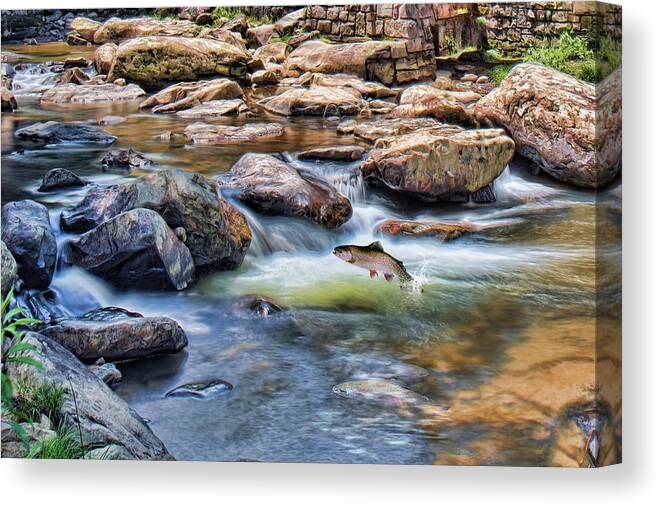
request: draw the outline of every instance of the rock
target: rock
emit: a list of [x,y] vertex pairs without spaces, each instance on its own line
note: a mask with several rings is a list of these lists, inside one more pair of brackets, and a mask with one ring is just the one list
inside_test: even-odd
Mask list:
[[126,86],[126,80],[123,78],[118,78],[113,81],[113,84],[119,86]]
[[391,111],[391,116],[398,117],[421,117],[425,116],[434,117],[448,123],[462,124],[468,126],[478,126],[467,106],[482,98],[479,94],[468,91],[455,91],[443,90],[427,85],[417,85],[406,89],[400,97],[400,105]]
[[123,86],[113,83],[98,85],[80,85],[70,83],[59,85],[49,89],[41,96],[41,105],[47,105],[52,104],[57,105],[80,104],[92,104],[107,103],[125,101],[135,101],[146,95],[144,90],[135,84],[131,84]]
[[171,20],[160,20],[147,17],[127,19],[111,18],[104,22],[102,26],[97,29],[94,35],[94,43],[98,45],[110,42],[117,42],[149,36],[165,36],[188,37],[196,37],[200,32],[202,28],[195,23],[189,21]]
[[161,214],[171,229],[182,227],[187,231],[186,245],[192,254],[196,267],[201,270],[222,269],[232,269],[240,264],[251,241],[251,233],[244,216],[216,194],[215,189],[201,174],[180,170],[166,170],[156,172],[116,185],[104,188],[94,188],[88,191],[84,199],[75,206],[62,212],[61,220],[63,229],[76,232],[87,231],[121,213],[132,209],[148,207]]
[[0,89],[0,110],[3,112],[12,112],[18,109],[18,105],[15,97],[12,91],[10,91],[7,87],[3,86]]
[[101,23],[88,18],[82,17],[76,17],[71,21],[70,28],[75,31],[77,35],[83,39],[88,42],[94,42],[94,36],[97,30],[101,27]]
[[[95,309],[79,317],[61,319],[48,324],[41,333],[64,346],[82,361],[92,362],[100,358],[111,361],[116,361],[140,358],[166,353],[176,353],[182,350],[188,343],[185,333],[176,321],[166,317],[145,317],[139,313],[113,307]],[[106,367],[106,372],[111,371],[115,366],[107,362],[95,369]]]
[[[35,386],[47,383],[66,390],[62,407],[62,418],[66,429],[81,433],[84,444],[90,447],[101,447],[113,444],[121,445],[129,452],[132,458],[146,460],[167,460],[172,458],[163,444],[151,431],[138,414],[121,399],[72,354],[65,348],[50,338],[36,333],[27,332],[24,341],[37,347],[37,352],[23,352],[42,364],[43,368],[35,368],[31,365],[16,363],[8,363],[7,372],[13,382],[25,381]],[[75,402],[72,394],[72,390],[75,394]]]
[[471,194],[489,185],[504,170],[514,153],[514,143],[501,129],[468,130],[448,125],[441,126],[398,136],[380,139],[361,167],[365,180],[372,184],[381,184],[392,190],[404,193],[426,201],[449,201],[465,199]]
[[214,23],[214,19],[211,13],[200,13],[195,19],[195,23],[199,25],[211,25]]
[[475,82],[478,80],[478,76],[475,74],[471,73],[467,73],[462,76],[461,79],[462,82]]
[[108,385],[116,384],[122,381],[122,374],[113,363],[105,363],[100,365],[95,364],[89,366],[89,369],[103,382]]
[[236,310],[243,311],[247,311],[252,315],[264,318],[283,311],[283,308],[275,302],[260,296],[251,296],[250,295],[239,298],[233,306]]
[[521,64],[516,66],[499,86],[479,101],[474,108],[474,114],[506,128],[516,143],[517,151],[537,164],[545,171],[561,181],[588,188],[599,188],[612,181],[619,172],[621,163],[621,70],[616,71],[596,87],[555,70],[536,64]]
[[7,247],[4,241],[0,241],[1,259],[1,270],[0,268],[1,281],[0,286],[3,299],[13,286],[18,274],[18,268],[15,259]]
[[90,81],[90,76],[84,72],[81,68],[77,67],[72,68],[68,69],[63,73],[59,79],[59,83],[64,84],[71,83],[79,85],[84,84]]
[[140,105],[140,109],[152,108],[152,112],[159,113],[165,113],[178,111],[200,105],[215,100],[234,99],[243,97],[243,92],[240,86],[235,82],[225,78],[220,78],[207,81],[200,81],[192,83],[178,83],[170,86],[143,101]]
[[2,207],[2,240],[11,253],[18,266],[18,275],[28,288],[45,289],[49,286],[54,271],[57,254],[55,235],[50,223],[48,209],[43,205],[30,200],[9,202]]
[[176,112],[177,116],[188,119],[197,119],[215,117],[246,114],[249,110],[246,104],[241,98],[229,100],[213,100],[188,109]]
[[359,93],[351,89],[320,86],[313,85],[309,88],[292,88],[278,95],[259,100],[258,104],[271,113],[287,116],[302,115],[316,115],[325,116],[330,115],[341,116],[358,114],[367,105]]
[[275,31],[282,35],[292,33],[299,24],[299,23],[305,16],[306,8],[301,8],[288,13],[277,21],[273,26]]
[[117,44],[110,42],[97,47],[93,58],[94,66],[98,73],[107,75],[110,71],[118,48]]
[[260,60],[264,63],[272,62],[275,63],[283,63],[286,59],[289,53],[289,48],[287,44],[283,42],[277,42],[264,45],[260,47],[254,52],[253,57],[256,60]]
[[288,44],[292,49],[294,49],[301,45],[305,42],[315,39],[319,39],[321,34],[317,29],[312,31],[305,32],[298,34],[294,35],[289,39]]
[[183,134],[189,142],[205,144],[228,144],[244,142],[252,142],[264,138],[278,137],[284,135],[284,129],[280,124],[274,123],[247,123],[243,126],[233,126],[217,124],[197,123],[186,126]]
[[128,149],[124,149],[109,151],[102,160],[101,164],[104,169],[111,168],[118,168],[128,170],[130,170],[135,167],[142,168],[151,166],[153,162],[147,158],[141,153],[130,148]]
[[116,141],[116,137],[109,134],[100,128],[77,122],[66,123],[55,121],[50,121],[46,122],[38,122],[22,128],[15,131],[15,136],[20,139],[30,141],[41,144],[78,143],[111,144]]
[[229,31],[236,32],[242,35],[245,35],[248,28],[248,21],[246,15],[240,15],[233,18],[222,23],[223,24],[219,27],[223,30]]
[[483,75],[479,77],[475,81],[475,83],[480,84],[484,84],[489,82],[489,77],[484,75]]
[[90,45],[90,42],[83,38],[76,32],[72,31],[66,35],[66,44],[73,46],[81,46]]
[[234,388],[230,383],[223,380],[216,379],[216,380],[185,384],[177,387],[166,393],[166,397],[177,397],[205,399],[212,399],[222,395],[226,394]]
[[248,153],[241,157],[228,172],[221,175],[217,178],[218,187],[221,192],[230,192],[239,200],[258,212],[268,215],[282,215],[303,217],[330,229],[337,228],[351,218],[352,208],[348,199],[343,196],[332,186],[326,182],[302,173],[296,168],[269,155]]
[[64,60],[63,65],[65,69],[78,67],[79,68],[85,68],[91,66],[92,62],[84,57],[69,57]]
[[105,279],[114,285],[122,288],[135,287],[146,289],[165,290],[172,289],[181,290],[187,287],[195,272],[193,260],[189,250],[175,235],[158,213],[148,209],[138,208],[120,214],[99,225],[79,238],[68,243],[68,261],[72,264],[83,268]]
[[159,36],[155,37],[142,37],[129,40],[119,45],[109,76],[110,80],[122,77],[148,87],[155,88],[174,81],[195,81],[207,75],[240,76],[245,75],[247,63],[252,59],[250,53],[227,43],[208,38],[166,37]]
[[111,444],[104,447],[93,449],[85,453],[84,459],[91,460],[130,460],[134,459],[130,452],[123,446],[115,444]]
[[347,146],[326,147],[313,149],[302,152],[298,155],[298,159],[309,160],[322,160],[345,161],[343,162],[360,160],[364,155],[366,150],[362,147],[358,146],[346,145]]
[[56,189],[87,185],[88,184],[71,171],[61,168],[55,168],[48,171],[44,176],[41,184],[37,191],[42,192],[47,192]]
[[250,78],[253,85],[270,85],[277,84],[284,78],[284,69],[281,65],[275,64],[267,64],[268,68],[256,71],[252,73]]
[[240,33],[220,28],[204,28],[199,37],[204,37],[214,39],[237,47],[242,50],[247,50],[247,45]]
[[370,113],[375,114],[387,114],[392,112],[396,106],[396,104],[387,101],[379,100],[372,100],[368,102],[368,106]]
[[406,134],[418,130],[437,127],[442,125],[439,121],[427,118],[395,118],[391,119],[382,119],[378,121],[360,122],[353,120],[344,121],[338,125],[337,130],[339,134],[352,134],[357,137],[373,143],[381,138],[392,137]]
[[274,34],[274,26],[270,24],[268,25],[262,25],[255,27],[250,28],[245,32],[249,47],[254,48],[258,48],[266,45]]
[[447,241],[456,239],[467,233],[477,232],[483,229],[470,223],[455,223],[435,221],[412,221],[391,219],[378,224],[375,229],[376,232],[395,236],[412,237],[427,237],[443,241]]
[[356,91],[366,98],[374,98],[395,97],[399,95],[400,90],[386,87],[378,83],[365,81],[356,77],[347,75],[328,75],[316,73],[308,73],[303,75],[299,79],[299,83],[304,86],[315,85],[329,87],[337,87],[348,88]]
[[395,382],[379,378],[370,378],[363,380],[350,381],[333,386],[332,391],[336,394],[342,397],[372,403],[400,406],[401,405],[416,405],[429,402],[427,398],[406,388]]
[[98,120],[98,124],[103,126],[108,125],[114,125],[125,122],[127,118],[123,116],[107,115],[109,116],[105,116]]

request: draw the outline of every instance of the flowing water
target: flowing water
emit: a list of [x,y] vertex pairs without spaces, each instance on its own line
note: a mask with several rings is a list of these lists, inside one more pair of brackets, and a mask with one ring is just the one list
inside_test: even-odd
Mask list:
[[[189,346],[178,354],[119,364],[124,377],[115,391],[137,410],[177,459],[364,463],[547,464],[579,465],[585,441],[572,410],[584,406],[599,389],[594,365],[598,355],[596,243],[601,242],[607,275],[602,284],[611,290],[603,313],[617,326],[619,311],[619,211],[608,205],[598,228],[594,193],[570,188],[542,175],[532,176],[520,162],[512,163],[494,184],[498,202],[487,204],[415,205],[390,198],[364,186],[357,163],[298,162],[296,152],[315,147],[357,143],[353,138],[337,136],[333,123],[319,118],[278,119],[287,129],[283,138],[225,146],[189,146],[164,144],[158,137],[162,132],[182,130],[187,123],[177,117],[140,112],[136,104],[91,108],[45,109],[38,104],[39,90],[51,85],[54,77],[34,66],[18,71],[14,82],[21,111],[2,115],[2,202],[30,198],[48,205],[60,245],[71,237],[59,230],[59,212],[83,197],[84,188],[43,194],[35,192],[45,171],[62,166],[101,186],[139,175],[102,172],[100,161],[108,148],[84,146],[23,147],[13,139],[14,130],[32,122],[52,119],[97,121],[106,115],[124,116],[125,121],[103,127],[119,139],[112,148],[133,147],[157,163],[149,171],[171,166],[200,172],[211,178],[224,172],[245,152],[279,153],[308,172],[332,182],[353,204],[352,220],[333,232],[301,219],[263,216],[239,206],[248,218],[254,240],[240,269],[207,275],[183,293],[119,291],[80,269],[59,265],[52,284],[56,301],[72,315],[100,306],[119,306],[148,315],[166,315],[178,321],[188,334]],[[366,244],[378,239],[422,284],[424,292],[409,292],[339,260],[330,253],[336,244]],[[491,227],[482,232],[445,243],[429,239],[395,239],[376,235],[373,227],[386,218],[461,220]],[[416,394],[405,401],[392,396],[344,397],[332,391],[341,382],[382,378]],[[209,399],[165,397],[177,385],[214,379],[228,381],[234,388]],[[271,298],[287,309],[269,318],[258,318],[236,306],[239,296],[256,295]],[[31,62],[60,58],[72,49],[51,45],[13,48]],[[608,420],[619,420],[619,400],[607,400],[613,408]],[[605,333],[608,344],[618,339],[618,332]],[[605,194],[617,199],[619,182]],[[619,368],[618,351],[608,357]],[[239,125],[245,120],[225,119],[219,121]]]

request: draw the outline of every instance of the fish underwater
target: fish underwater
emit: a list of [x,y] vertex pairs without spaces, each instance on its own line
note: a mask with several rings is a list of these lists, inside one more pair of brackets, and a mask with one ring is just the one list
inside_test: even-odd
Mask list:
[[350,245],[345,245],[334,247],[333,254],[339,258],[346,262],[368,270],[371,278],[377,277],[379,272],[383,273],[385,279],[390,283],[396,275],[402,289],[410,289],[414,288],[418,285],[416,281],[407,271],[403,263],[384,251],[383,247],[378,240],[366,246]]

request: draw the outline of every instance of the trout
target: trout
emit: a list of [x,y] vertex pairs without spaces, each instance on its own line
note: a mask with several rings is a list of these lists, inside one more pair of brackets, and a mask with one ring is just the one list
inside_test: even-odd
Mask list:
[[333,251],[333,254],[345,262],[361,267],[368,270],[371,278],[377,277],[379,271],[383,273],[385,279],[390,283],[395,276],[399,277],[400,287],[406,288],[412,285],[416,281],[406,270],[402,262],[396,259],[386,252],[378,240],[366,246],[348,245],[337,246]]

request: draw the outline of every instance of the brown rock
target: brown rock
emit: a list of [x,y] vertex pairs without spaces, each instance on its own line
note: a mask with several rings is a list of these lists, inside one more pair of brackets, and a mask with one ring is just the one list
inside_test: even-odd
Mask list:
[[256,141],[263,138],[278,137],[284,135],[284,129],[280,124],[274,123],[248,123],[242,126],[232,126],[216,124],[199,123],[195,123],[187,126],[183,133],[186,138],[189,142],[203,144],[231,144],[235,143]]
[[60,84],[65,84],[69,83],[78,84],[83,84],[90,81],[90,77],[81,69],[79,67],[75,67],[66,70],[59,79]]
[[59,85],[49,89],[41,96],[41,104],[50,104],[57,105],[103,103],[138,100],[146,95],[143,89],[134,84],[124,86],[120,86],[116,84],[88,85],[87,84],[79,85],[69,83]]
[[270,62],[281,63],[285,61],[289,53],[288,45],[283,42],[278,42],[274,43],[270,43],[258,48],[253,55],[254,60],[260,60],[264,63]]
[[248,43],[249,47],[254,48],[258,48],[265,45],[269,43],[269,41],[274,34],[274,25],[262,25],[255,27],[249,28],[246,32],[246,36]]
[[15,97],[12,91],[7,88],[3,86],[0,89],[0,110],[3,112],[12,112],[19,108]]
[[200,33],[200,37],[204,37],[213,39],[233,45],[244,51],[247,49],[246,43],[240,33],[220,28],[206,28]]
[[373,143],[380,138],[392,137],[406,134],[413,131],[441,126],[442,124],[437,120],[429,118],[394,118],[375,121],[359,122],[354,120],[342,121],[337,128],[338,133],[343,134],[351,134],[359,138]]
[[168,113],[190,108],[196,106],[215,100],[234,99],[243,97],[243,92],[240,86],[235,82],[225,78],[219,78],[211,80],[188,83],[178,83],[170,86],[157,93],[145,100],[140,105],[140,109],[152,108],[152,112],[159,113]]
[[433,222],[434,221],[410,221],[391,219],[381,223],[376,226],[376,232],[395,236],[414,237],[428,237],[442,241],[447,241],[456,239],[467,233],[474,232],[480,229],[473,224],[465,223]]
[[292,33],[302,20],[305,16],[306,8],[302,8],[291,12],[287,14],[281,18],[274,24],[274,30],[280,34],[288,34]]
[[470,126],[477,126],[467,105],[475,102],[481,98],[479,94],[468,91],[454,91],[442,90],[432,86],[424,85],[415,85],[405,90],[400,97],[400,104],[390,113],[395,117],[433,117],[448,123],[455,123]]
[[341,116],[358,114],[366,105],[360,94],[352,89],[317,86],[313,85],[309,88],[292,88],[279,95],[263,99],[257,103],[270,113],[287,116],[302,115]]
[[111,18],[104,22],[96,31],[94,35],[94,43],[98,45],[110,42],[120,42],[129,39],[139,38],[147,36],[162,36],[195,37],[199,34],[202,28],[194,22],[177,20],[161,20],[145,17],[127,19]]
[[339,74],[337,75],[330,75],[315,73],[306,73],[299,78],[299,83],[304,86],[318,85],[319,86],[349,88],[358,92],[365,98],[374,98],[395,97],[399,95],[400,90],[396,89],[392,89],[375,82],[369,82],[352,76]]
[[301,152],[298,156],[299,159],[306,160],[316,160],[353,161],[360,160],[366,152],[365,148],[359,146],[345,145],[347,146],[326,147],[313,149]]
[[93,60],[96,70],[101,74],[107,74],[109,73],[117,51],[118,46],[114,43],[107,43],[98,47],[95,52]]
[[245,102],[241,99],[232,99],[230,100],[214,100],[206,102],[188,109],[183,110],[176,112],[177,116],[188,119],[197,119],[214,117],[239,115],[248,113],[249,110]]
[[284,68],[278,64],[267,64],[268,68],[256,71],[251,74],[251,83],[255,85],[271,85],[279,83],[284,78]]
[[94,42],[94,36],[97,30],[101,27],[101,23],[84,17],[77,17],[72,20],[70,26],[72,30],[76,32],[77,35],[86,41],[90,42]]

